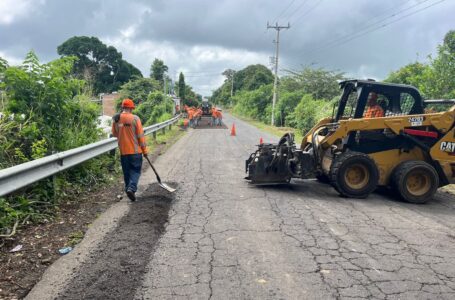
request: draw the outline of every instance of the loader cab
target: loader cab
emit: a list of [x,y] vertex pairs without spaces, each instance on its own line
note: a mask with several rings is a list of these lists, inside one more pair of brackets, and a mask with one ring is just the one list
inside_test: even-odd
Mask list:
[[352,118],[356,119],[365,117],[365,112],[367,109],[368,95],[371,93],[377,93],[377,104],[381,107],[384,112],[384,117],[405,115],[424,114],[424,107],[422,98],[417,89],[411,86],[407,85],[383,83],[373,81],[351,80],[340,82],[340,88],[343,90],[334,119],[337,123],[339,120]]

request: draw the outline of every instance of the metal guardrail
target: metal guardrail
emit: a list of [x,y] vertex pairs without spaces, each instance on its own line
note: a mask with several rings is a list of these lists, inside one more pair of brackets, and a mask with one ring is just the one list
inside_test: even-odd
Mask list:
[[[0,170],[0,197],[45,178],[77,165],[90,159],[117,148],[117,138],[110,138],[104,140],[48,156],[18,165],[8,168]],[[144,134],[148,135],[159,130],[171,125],[177,121],[180,117],[180,115],[167,121],[149,126],[144,128]]]

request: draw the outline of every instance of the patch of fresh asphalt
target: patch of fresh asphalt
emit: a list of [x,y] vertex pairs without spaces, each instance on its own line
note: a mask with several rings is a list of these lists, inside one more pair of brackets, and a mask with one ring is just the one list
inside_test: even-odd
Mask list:
[[[130,299],[139,286],[151,253],[157,241],[163,230],[168,217],[168,213],[172,200],[172,194],[166,192],[156,184],[152,184],[137,198],[137,202],[132,204],[127,214],[119,221],[118,226],[112,233],[106,236],[95,252],[91,254],[90,259],[78,270],[78,274],[66,287],[65,291],[59,295],[56,299]],[[177,184],[170,183],[173,187]]]
[[[179,185],[169,212],[163,232],[147,258],[135,276],[142,274],[140,283],[134,285],[135,293],[128,294],[125,299],[246,299],[455,299],[455,204],[453,196],[439,193],[432,202],[424,205],[416,205],[400,202],[391,195],[377,193],[364,200],[341,198],[331,187],[313,180],[295,181],[290,185],[274,187],[253,187],[244,182],[244,161],[255,148],[261,136],[267,142],[276,142],[278,138],[262,133],[255,128],[226,114],[224,120],[229,129],[234,120],[237,128],[237,136],[231,137],[228,130],[191,130],[160,161],[159,171],[165,173],[162,177]],[[128,275],[113,271],[106,271],[121,277],[112,279],[122,287],[126,287]],[[81,295],[84,287],[80,285],[65,293]],[[125,255],[125,264],[135,265],[133,258]],[[82,275],[75,269],[75,279]],[[101,290],[107,282],[96,287]],[[116,235],[114,230],[107,235]]]

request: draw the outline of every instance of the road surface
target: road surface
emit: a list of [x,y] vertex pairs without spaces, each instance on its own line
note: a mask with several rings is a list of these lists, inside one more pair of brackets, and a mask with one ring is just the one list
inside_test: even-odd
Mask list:
[[[237,136],[231,137],[226,129],[192,129],[158,160],[157,167],[166,181],[178,187],[176,195],[169,195],[157,188],[149,169],[141,179],[139,201],[133,204],[123,199],[98,219],[75,250],[52,265],[29,295],[29,299],[306,299],[359,299],[363,298],[392,299],[455,299],[455,202],[453,197],[440,192],[430,204],[416,205],[400,202],[391,195],[375,194],[364,200],[340,198],[333,188],[313,180],[295,181],[290,186],[276,187],[253,187],[244,182],[244,161],[262,136],[265,142],[276,142],[277,138],[266,134],[239,120],[235,120]],[[229,129],[234,119],[227,114],[225,122]]]

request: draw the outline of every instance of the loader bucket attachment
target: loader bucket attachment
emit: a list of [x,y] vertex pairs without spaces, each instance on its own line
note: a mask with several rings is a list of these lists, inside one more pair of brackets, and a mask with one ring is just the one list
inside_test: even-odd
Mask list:
[[277,144],[262,144],[258,146],[258,150],[251,154],[249,158],[246,161],[246,167],[247,177],[244,178],[250,181],[250,183],[258,185],[265,185],[288,184],[291,178],[291,175],[287,167],[286,157],[279,157],[277,154]]

